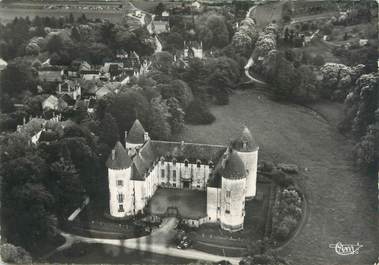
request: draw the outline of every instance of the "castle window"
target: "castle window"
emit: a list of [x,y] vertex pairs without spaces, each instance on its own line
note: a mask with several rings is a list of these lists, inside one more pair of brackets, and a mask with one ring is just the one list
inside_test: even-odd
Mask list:
[[226,191],[226,198],[230,198],[231,196],[231,191]]
[[230,214],[230,202],[226,202],[225,207],[225,212],[226,214]]
[[165,174],[165,170],[163,169],[161,169],[161,178],[164,178]]
[[120,193],[119,193],[117,197],[119,203],[123,203],[124,199],[124,195]]
[[123,186],[123,181],[121,180],[117,180],[117,186]]
[[173,187],[176,187],[176,183],[173,183]]
[[122,204],[119,204],[118,212],[124,212],[124,209]]
[[176,170],[173,170],[173,181],[176,182]]

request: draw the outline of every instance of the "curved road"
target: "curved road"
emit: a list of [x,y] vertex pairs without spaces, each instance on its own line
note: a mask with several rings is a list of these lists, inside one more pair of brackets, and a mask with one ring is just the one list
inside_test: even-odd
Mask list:
[[57,251],[61,251],[70,247],[75,243],[87,243],[91,244],[96,243],[106,244],[125,247],[125,248],[165,255],[190,259],[203,260],[211,262],[218,262],[222,260],[227,260],[234,264],[238,264],[240,259],[238,258],[232,258],[215,255],[193,249],[180,250],[173,246],[172,242],[175,235],[175,228],[179,221],[175,218],[168,218],[163,220],[163,222],[159,229],[144,237],[121,240],[119,239],[112,239],[92,238],[75,235],[63,232],[60,233],[67,241],[61,246],[57,248]]
[[[253,66],[254,62],[254,61],[252,57],[252,54],[247,63],[244,67],[245,76],[249,79],[251,83],[254,83],[260,85],[265,85],[267,84],[263,81],[257,79],[250,75],[249,69]],[[253,11],[254,13],[257,6],[252,6],[248,11],[246,15],[246,18],[250,18]]]

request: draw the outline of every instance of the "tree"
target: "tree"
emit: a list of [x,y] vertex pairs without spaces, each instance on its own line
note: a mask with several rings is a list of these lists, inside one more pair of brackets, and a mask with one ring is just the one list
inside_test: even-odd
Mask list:
[[152,58],[152,67],[157,70],[167,74],[169,74],[171,71],[172,66],[173,62],[173,56],[168,52],[157,52],[159,53],[155,53]]
[[247,18],[242,21],[240,26],[236,32],[233,36],[232,41],[232,46],[236,48],[236,52],[237,51],[245,56],[247,56],[252,53],[251,52],[258,38],[258,32],[256,28],[255,22],[251,18]]
[[171,135],[171,129],[168,120],[170,116],[169,111],[169,109],[165,101],[160,97],[156,98],[151,99],[151,108],[150,112],[151,114],[150,129],[151,135],[153,139],[162,140],[168,140]]
[[191,89],[184,81],[178,79],[171,81],[169,84],[165,85],[163,84],[158,86],[161,92],[163,99],[168,99],[172,97],[174,97],[178,100],[182,107],[183,108],[187,107],[189,103],[189,102],[193,100],[193,95]]
[[64,214],[68,213],[74,209],[79,206],[83,198],[84,190],[81,182],[80,177],[73,163],[68,155],[66,158],[62,157],[57,161],[51,164],[50,169],[51,173],[49,181],[49,188],[53,193],[54,197],[56,200],[56,209],[58,213]]
[[118,94],[117,97],[109,97],[109,104],[107,110],[115,119],[118,125],[120,132],[120,136],[123,137],[125,131],[129,130],[134,122],[138,118],[142,124],[148,124],[149,111],[150,109],[149,103],[140,91],[130,91],[130,92]]
[[167,100],[167,102],[168,110],[170,115],[169,119],[168,119],[172,133],[173,134],[179,134],[184,128],[184,117],[185,113],[181,107],[179,102],[176,98],[172,97]]
[[359,142],[355,146],[353,152],[355,159],[355,163],[361,170],[365,171],[375,167],[377,162],[379,158],[379,135],[376,131],[368,130],[367,134],[361,138]]
[[161,16],[162,13],[165,9],[165,5],[161,2],[155,7],[154,14],[158,15],[156,16]]
[[112,148],[119,139],[119,129],[117,124],[115,120],[111,114],[109,113],[105,113],[104,117],[100,120],[99,127],[98,126],[99,141],[108,145],[108,146]]
[[27,91],[36,91],[36,82],[37,84],[36,76],[31,67],[30,64],[21,58],[17,58],[16,60],[10,61],[5,69],[1,72],[0,85],[1,89],[1,93],[6,93],[11,96],[18,96]]
[[81,36],[79,31],[77,27],[75,26],[74,26],[71,31],[71,38],[76,41],[80,41],[81,40]]
[[57,223],[56,217],[52,213],[54,203],[54,199],[53,197],[42,184],[27,183],[20,186],[15,186],[4,194],[7,198],[7,203],[2,204],[3,208],[3,223],[5,227],[6,237],[11,242],[22,245],[28,249],[35,247],[41,240],[45,240],[55,235]]
[[10,263],[23,264],[27,264],[32,263],[32,259],[30,255],[26,250],[21,247],[18,247],[8,243],[7,243],[0,245],[1,258],[3,262]]
[[185,121],[190,124],[211,124],[215,119],[215,118],[208,108],[205,102],[202,101],[196,98],[189,104],[185,111]]
[[209,48],[213,47],[222,48],[229,43],[229,32],[226,23],[225,17],[221,15],[213,13],[205,13],[198,18],[196,22],[196,30],[205,47],[205,48]]
[[59,54],[63,49],[64,47],[63,38],[58,35],[52,35],[50,39],[48,40],[46,48],[49,52],[50,54],[57,53]]
[[28,182],[33,183],[40,183],[46,180],[48,175],[48,169],[45,164],[45,161],[39,157],[35,155],[27,155],[27,156],[15,158],[3,164],[2,173],[3,179],[3,183],[5,190],[9,190],[13,187],[21,185]]

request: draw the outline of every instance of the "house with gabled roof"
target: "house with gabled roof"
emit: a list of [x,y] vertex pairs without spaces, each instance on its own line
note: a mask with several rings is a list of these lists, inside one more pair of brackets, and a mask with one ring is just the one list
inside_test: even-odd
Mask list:
[[76,81],[70,80],[66,80],[62,83],[59,83],[58,85],[57,94],[60,95],[67,95],[76,100],[81,97],[81,88],[80,84]]
[[[106,163],[108,170],[108,177],[110,196],[109,202],[110,216],[124,218],[141,213],[148,207],[150,214],[159,216],[173,210],[178,215],[189,225],[198,226],[203,223],[219,223],[224,230],[237,231],[243,229],[245,210],[245,201],[254,197],[256,193],[258,147],[249,129],[244,127],[241,134],[227,146],[179,142],[158,141],[151,139],[137,118],[129,131],[125,133],[125,147],[121,142],[117,142]],[[170,195],[175,188],[175,200],[170,199]],[[196,200],[196,207],[191,203]],[[188,210],[194,207],[198,210]],[[168,187],[171,192],[165,191]],[[196,216],[190,214],[196,212]]]
[[64,71],[62,69],[49,67],[50,68],[44,68],[39,70],[38,73],[38,79],[43,82],[62,82],[63,78]]

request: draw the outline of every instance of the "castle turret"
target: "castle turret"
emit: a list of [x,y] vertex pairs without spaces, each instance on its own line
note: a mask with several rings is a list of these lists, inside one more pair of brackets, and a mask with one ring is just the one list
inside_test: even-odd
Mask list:
[[237,153],[242,160],[245,166],[247,179],[246,184],[246,198],[249,199],[255,197],[256,193],[257,171],[258,156],[258,152],[259,148],[254,139],[249,129],[245,126],[243,129],[241,134],[232,144]]
[[123,217],[127,215],[131,211],[132,207],[132,201],[130,198],[130,194],[129,190],[133,187],[130,187],[131,168],[132,162],[127,152],[120,142],[117,142],[108,159],[106,163],[108,170],[109,192],[109,201],[110,215],[116,217]]
[[227,150],[225,161],[223,161],[223,167],[221,171],[222,178],[221,187],[221,207],[220,222],[221,228],[232,232],[242,230],[244,221],[245,213],[246,180],[246,170],[243,162],[237,153],[232,150]]
[[134,148],[138,148],[142,146],[144,144],[146,136],[146,133],[142,125],[138,119],[136,119],[131,128],[128,132],[125,132],[125,145],[126,149]]

